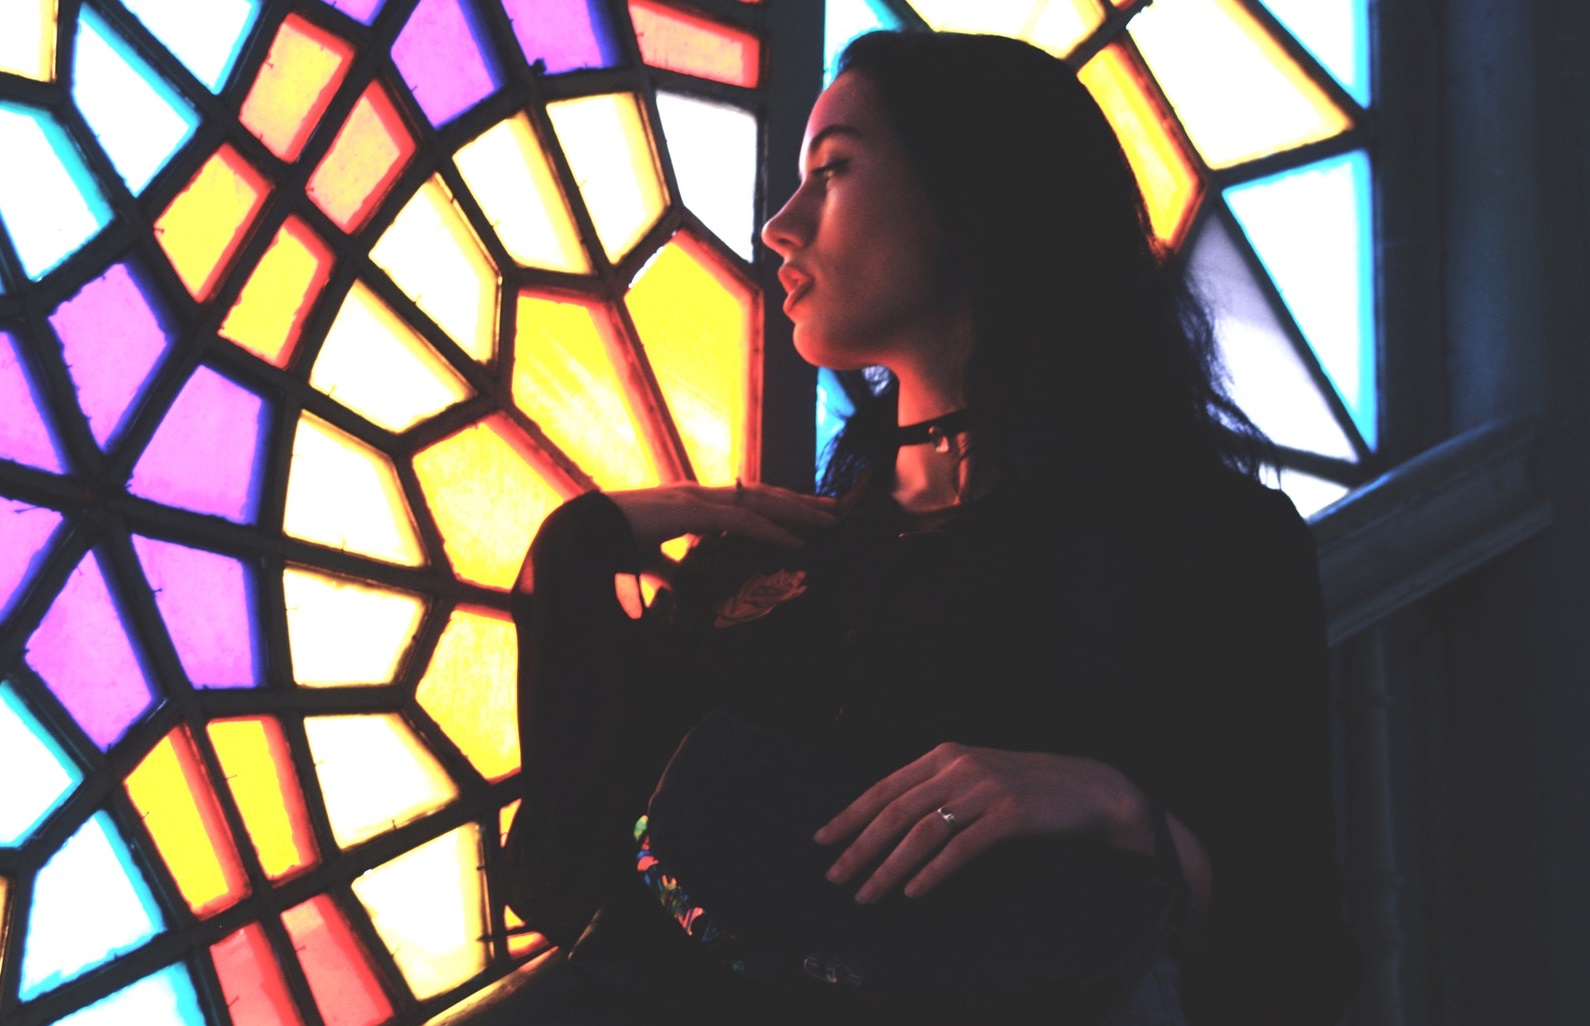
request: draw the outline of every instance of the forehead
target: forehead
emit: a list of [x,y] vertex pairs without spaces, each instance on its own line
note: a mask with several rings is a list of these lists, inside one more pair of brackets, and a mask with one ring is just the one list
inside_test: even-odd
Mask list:
[[830,129],[840,128],[850,130],[845,133],[881,141],[887,134],[887,127],[870,83],[852,71],[842,74],[819,96],[809,116],[803,141],[803,155]]

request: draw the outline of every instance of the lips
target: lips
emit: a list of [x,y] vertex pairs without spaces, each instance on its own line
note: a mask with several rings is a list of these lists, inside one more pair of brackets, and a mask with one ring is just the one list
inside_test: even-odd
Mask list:
[[813,279],[806,273],[798,268],[788,265],[780,268],[778,275],[780,282],[788,295],[782,307],[787,315],[793,306],[809,291],[813,284]]

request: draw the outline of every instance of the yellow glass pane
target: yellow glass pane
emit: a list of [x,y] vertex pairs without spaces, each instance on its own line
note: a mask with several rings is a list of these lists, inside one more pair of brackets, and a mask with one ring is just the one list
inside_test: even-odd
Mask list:
[[466,580],[506,590],[516,581],[530,542],[544,517],[575,490],[561,478],[556,486],[545,471],[528,462],[529,444],[505,418],[495,417],[469,427],[416,454],[413,463],[455,573]]
[[206,729],[264,872],[273,880],[283,879],[318,863],[318,853],[290,749],[279,723],[265,716],[211,721]]
[[1171,247],[1178,248],[1189,229],[1203,191],[1202,180],[1193,158],[1188,154],[1174,129],[1172,116],[1163,107],[1137,62],[1118,44],[1110,44],[1087,63],[1078,75],[1108,118],[1125,151],[1143,195],[1156,236]]
[[668,200],[654,145],[637,95],[621,93],[582,97],[548,103],[547,111],[603,246],[611,262],[618,263],[659,219]]
[[334,259],[330,250],[303,221],[295,216],[287,218],[248,280],[218,332],[276,366],[287,367],[309,311],[331,275]]
[[309,384],[376,424],[399,433],[474,393],[460,376],[428,343],[361,282],[354,282],[316,358]]
[[582,300],[524,293],[519,296],[512,391],[515,404],[540,426],[547,436],[603,489],[646,487],[660,482],[661,476],[645,442],[632,391],[625,384],[614,364],[619,350],[607,312]]
[[522,799],[516,799],[499,809],[498,821],[501,846],[506,846],[513,819],[522,803]]
[[749,414],[760,383],[752,377],[760,366],[759,297],[722,258],[706,246],[681,232],[663,248],[636,281],[625,299],[650,362],[700,483],[720,485],[756,478],[754,419]]
[[371,251],[371,258],[470,356],[484,363],[495,353],[497,297],[500,283],[497,271],[439,176],[433,176],[415,192]]
[[219,284],[227,263],[245,238],[270,189],[269,181],[229,145],[222,144],[155,222],[154,235],[189,292],[198,300],[208,299]]
[[1156,3],[1139,12],[1129,25],[1130,33],[1182,122],[1190,139],[1211,169],[1224,168],[1338,135],[1352,126],[1350,119],[1265,30],[1240,0],[1178,0],[1174,3]]
[[241,108],[239,120],[276,155],[289,162],[296,160],[344,76],[354,48],[347,41],[295,14],[287,15]]
[[304,726],[335,842],[344,849],[413,821],[448,804],[458,792],[435,757],[397,714],[309,716]]
[[0,71],[40,81],[52,81],[54,77],[55,43],[57,24],[57,0],[5,0],[0,6]]
[[365,907],[376,930],[417,998],[424,1000],[458,986],[488,967],[485,891],[482,873],[483,856],[479,826],[470,822],[360,875],[350,884],[355,895]]
[[492,610],[459,608],[453,612],[417,689],[416,700],[487,780],[500,780],[520,768],[517,710],[517,639],[515,627],[507,615]]
[[420,596],[289,566],[284,570],[283,582],[289,646],[295,680],[300,686],[317,687],[390,683],[419,626],[426,606]]
[[518,264],[574,273],[589,273],[591,268],[566,198],[562,193],[548,157],[527,118],[522,113],[497,124],[458,150],[454,160],[470,191],[478,201],[507,252]]
[[207,916],[233,904],[248,893],[249,885],[209,780],[185,727],[178,727],[162,738],[126,778],[125,789],[185,901],[198,916]]
[[284,531],[291,536],[399,564],[417,566],[426,561],[396,473],[387,456],[308,412],[301,415],[294,438],[283,524]]
[[1000,34],[1025,39],[1058,56],[1065,56],[1104,21],[1104,12],[1097,0],[981,0],[975,4],[960,0],[912,0],[911,5],[934,30]]

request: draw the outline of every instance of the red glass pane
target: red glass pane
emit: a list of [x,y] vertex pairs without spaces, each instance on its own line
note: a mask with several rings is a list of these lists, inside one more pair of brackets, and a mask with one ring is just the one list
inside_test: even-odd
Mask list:
[[754,32],[681,10],[659,0],[630,0],[629,8],[643,59],[649,65],[747,88],[758,87],[761,77],[761,40]]
[[391,1016],[393,1009],[370,963],[368,955],[340,909],[329,895],[322,894],[283,913],[282,922],[288,931],[317,1005],[327,1026],[375,1026]]
[[343,230],[351,234],[359,229],[382,200],[415,152],[416,144],[391,99],[378,83],[372,83],[355,105],[328,152],[311,177],[306,190],[311,199]]
[[278,962],[271,950],[263,928],[257,924],[250,924],[213,945],[210,950],[233,1026],[301,1026],[303,1021],[288,989]]
[[282,25],[240,111],[240,121],[283,160],[295,161],[344,77],[353,51],[351,44],[299,16],[290,13]]

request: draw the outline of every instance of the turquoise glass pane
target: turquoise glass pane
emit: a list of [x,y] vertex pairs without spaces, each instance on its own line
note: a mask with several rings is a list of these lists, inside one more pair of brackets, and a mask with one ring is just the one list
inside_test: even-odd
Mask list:
[[0,409],[6,412],[0,419],[0,458],[59,473],[64,469],[62,455],[42,413],[43,405],[23,362],[16,339],[9,333],[0,330]]
[[1375,447],[1377,399],[1370,167],[1366,153],[1359,151],[1227,189],[1226,199],[1281,294],[1298,325],[1346,405],[1367,445]]
[[103,750],[113,745],[153,702],[156,692],[145,672],[108,589],[97,555],[90,551],[75,569],[25,647],[27,660],[88,735]]
[[0,792],[0,845],[10,846],[24,843],[34,830],[71,792],[82,780],[81,772],[57,741],[24,704],[9,681],[0,681],[0,779],[7,782]]
[[[50,857],[35,878],[21,965],[21,998],[26,1001],[146,942],[165,927],[164,919],[145,880],[132,859],[127,844],[106,812],[96,813]],[[143,1022],[151,1020],[128,1019],[124,1022]]]
[[817,455],[816,481],[820,482],[827,468],[830,454],[829,449],[841,429],[854,411],[854,407],[834,371],[828,368],[818,368],[816,386],[815,451]]
[[[63,519],[59,513],[0,496],[0,616],[8,615],[14,602],[32,576],[45,551],[49,539]],[[0,775],[0,781],[8,779]]]
[[72,91],[74,101],[132,193],[139,194],[192,135],[199,121],[195,110],[89,7],[82,10],[77,38]]
[[256,515],[266,411],[262,398],[202,364],[185,384],[136,465],[128,484],[128,491],[143,498],[225,518],[237,523],[251,523]]
[[499,84],[470,15],[457,0],[420,0],[392,48],[392,56],[404,80],[432,124],[440,127],[494,91]]
[[170,342],[168,333],[141,280],[126,263],[118,263],[87,284],[52,313],[49,320],[61,341],[62,349],[92,433],[104,448],[124,425],[132,406],[152,377]]
[[831,83],[837,61],[845,46],[854,38],[867,32],[882,29],[897,29],[903,27],[900,19],[880,0],[827,0],[825,8],[824,54],[824,84]]
[[259,683],[259,649],[254,624],[253,581],[247,569],[238,559],[136,535],[132,540],[161,614],[189,680],[200,687],[253,687]]
[[1368,0],[1263,0],[1264,5],[1287,29],[1337,80],[1360,105],[1367,107],[1371,103]]
[[0,218],[17,251],[25,274],[37,281],[109,224],[112,215],[108,202],[67,133],[48,112],[0,100],[0,202]]
[[203,1026],[205,1019],[190,974],[184,966],[177,964],[136,982],[56,1022],[55,1026],[127,1026],[132,1023],[141,1026]]
[[123,0],[124,5],[212,92],[220,91],[257,16],[257,0],[205,0],[201,3],[193,0]]

